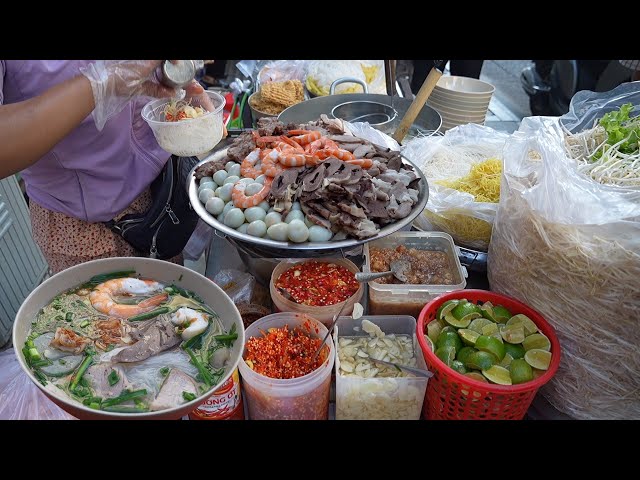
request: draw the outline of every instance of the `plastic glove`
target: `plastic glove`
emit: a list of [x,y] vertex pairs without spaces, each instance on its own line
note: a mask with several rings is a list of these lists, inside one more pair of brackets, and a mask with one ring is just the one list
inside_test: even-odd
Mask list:
[[[192,82],[185,87],[185,99],[190,100],[192,106],[199,106],[208,111],[212,111],[215,110],[215,106],[208,95],[205,93],[205,90],[198,81],[192,79]],[[223,137],[226,138],[228,134],[225,124],[223,127]]]
[[179,90],[167,87],[159,83],[156,73],[157,69],[161,64],[162,60],[101,60],[80,69],[81,73],[89,79],[93,92],[95,107],[92,114],[98,130],[102,130],[107,120],[121,111],[134,96],[167,97],[172,97],[178,94]]

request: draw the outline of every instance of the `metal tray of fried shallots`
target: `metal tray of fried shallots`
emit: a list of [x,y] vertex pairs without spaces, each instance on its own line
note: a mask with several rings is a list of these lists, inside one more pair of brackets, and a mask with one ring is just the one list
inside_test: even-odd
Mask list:
[[413,221],[424,209],[428,200],[428,183],[424,175],[418,167],[406,158],[402,157],[403,162],[411,166],[419,177],[418,194],[418,200],[407,217],[396,222],[382,227],[376,235],[365,239],[350,238],[337,241],[296,243],[279,241],[251,236],[240,232],[219,222],[216,217],[207,212],[203,204],[199,201],[195,173],[196,168],[208,162],[221,159],[226,156],[227,148],[223,148],[211,153],[197,164],[190,173],[187,188],[190,201],[193,208],[204,221],[242,250],[253,255],[257,258],[310,258],[332,256],[344,257],[346,253],[368,242],[382,238],[404,228],[409,229]]

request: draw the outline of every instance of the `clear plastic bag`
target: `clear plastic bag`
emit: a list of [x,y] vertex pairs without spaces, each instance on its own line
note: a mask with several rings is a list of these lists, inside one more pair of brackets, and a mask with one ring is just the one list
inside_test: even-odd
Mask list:
[[562,349],[560,367],[554,378],[541,390],[553,406],[577,419],[640,419],[640,358],[637,354],[640,344],[639,312],[640,296],[637,280],[640,275],[640,191],[602,184],[579,172],[576,163],[565,154],[563,133],[559,121],[572,130],[590,128],[596,119],[627,102],[638,103],[638,92],[624,86],[607,93],[581,92],[573,98],[569,115],[560,118],[542,117],[525,118],[520,128],[505,144],[501,200],[494,224],[488,259],[488,272],[491,289],[520,299],[539,311],[556,329]]
[[0,420],[70,420],[76,419],[47,398],[22,370],[13,349],[8,349],[0,352]]
[[308,61],[304,60],[274,60],[260,66],[257,79],[258,83],[277,82],[282,82],[288,80],[298,80],[304,83],[306,72],[306,68]]
[[[466,124],[449,131],[443,136],[432,136],[414,139],[403,148],[402,153],[420,167],[429,182],[429,199],[424,212],[413,221],[417,227],[426,231],[439,230],[450,234],[458,245],[483,251],[487,250],[494,218],[498,207],[498,203],[476,202],[473,195],[435,184],[439,180],[458,178],[468,174],[472,163],[492,158],[502,159],[502,151],[508,135],[478,124]],[[465,152],[463,161],[457,166],[450,163],[449,157]],[[441,161],[441,167],[434,164]],[[470,228],[468,233],[463,227]]]

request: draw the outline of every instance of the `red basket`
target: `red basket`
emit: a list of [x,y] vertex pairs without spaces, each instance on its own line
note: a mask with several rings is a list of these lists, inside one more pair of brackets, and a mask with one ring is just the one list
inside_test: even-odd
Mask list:
[[[489,291],[469,289],[450,292],[433,299],[421,311],[417,325],[417,338],[422,349],[427,366],[435,375],[428,381],[423,411],[424,419],[473,419],[478,420],[489,419],[519,420],[524,417],[538,389],[549,381],[557,371],[560,361],[560,345],[554,329],[539,313],[516,299]],[[426,325],[435,318],[437,310],[441,304],[448,300],[465,298],[470,302],[481,304],[488,301],[495,305],[501,304],[514,314],[525,314],[534,322],[541,332],[549,338],[551,345],[552,359],[548,370],[543,375],[532,381],[516,385],[508,386],[480,382],[457,372],[449,367],[437,357],[428,345],[424,337]]]

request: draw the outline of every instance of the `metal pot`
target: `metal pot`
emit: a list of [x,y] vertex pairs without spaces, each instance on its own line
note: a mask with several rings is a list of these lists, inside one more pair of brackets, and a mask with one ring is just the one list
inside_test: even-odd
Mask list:
[[[279,114],[278,119],[283,122],[304,123],[318,119],[322,113],[332,118],[337,118],[336,109],[338,114],[358,117],[354,113],[356,107],[360,113],[364,109],[367,114],[377,113],[390,116],[394,112],[398,114],[393,118],[372,124],[377,129],[389,134],[394,132],[396,125],[406,112],[411,104],[411,100],[396,96],[392,97],[387,95],[363,93],[355,93],[351,94],[334,94],[320,97],[316,97],[289,107]],[[441,114],[426,104],[421,110],[413,124],[418,131],[433,133],[438,132],[442,124]],[[331,87],[331,92],[335,91],[335,86],[346,81],[352,81],[361,85],[366,89],[366,84],[357,79],[343,78],[335,81]],[[354,105],[347,109],[346,104]],[[349,118],[339,117],[350,122]],[[354,121],[366,121],[366,119],[358,120]]]

